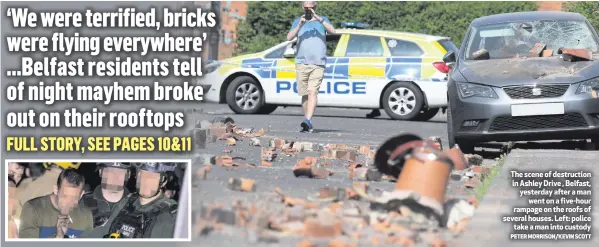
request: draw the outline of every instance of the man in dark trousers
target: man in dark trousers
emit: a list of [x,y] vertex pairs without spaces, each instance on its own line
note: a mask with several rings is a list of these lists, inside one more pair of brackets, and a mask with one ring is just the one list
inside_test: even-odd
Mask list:
[[81,203],[91,209],[94,217],[94,227],[100,226],[106,222],[117,204],[127,197],[130,193],[125,186],[130,177],[130,163],[110,162],[98,164],[98,171],[101,178],[101,184],[95,188],[93,192],[84,195],[81,201]]
[[19,238],[78,238],[84,232],[93,229],[93,220],[91,210],[85,207],[78,205],[84,191],[85,178],[79,170],[75,169],[66,169],[61,172],[53,188],[53,194],[35,198],[26,202],[23,206],[20,220],[19,233]]
[[167,198],[164,194],[164,187],[168,181],[167,173],[175,170],[176,163],[162,163],[149,162],[138,164],[137,181],[137,193],[131,194],[118,203],[112,214],[104,224],[88,232],[84,233],[83,237],[88,238],[173,238],[176,219],[176,214],[178,206],[176,201]]

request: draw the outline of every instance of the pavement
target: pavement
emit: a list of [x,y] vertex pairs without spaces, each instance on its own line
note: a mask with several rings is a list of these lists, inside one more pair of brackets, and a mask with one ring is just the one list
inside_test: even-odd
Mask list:
[[[292,168],[298,159],[308,156],[319,156],[319,152],[301,152],[295,157],[288,157],[280,154],[270,167],[261,167],[260,147],[250,146],[247,139],[237,141],[236,146],[228,146],[221,140],[207,145],[205,149],[196,150],[195,168],[202,167],[203,160],[207,157],[218,155],[229,155],[241,163],[256,164],[258,167],[233,167],[213,166],[205,180],[194,179],[192,205],[196,215],[199,209],[208,205],[218,205],[228,209],[236,203],[267,211],[270,218],[282,217],[284,210],[288,210],[274,191],[278,189],[287,196],[304,199],[316,194],[323,187],[350,188],[353,182],[349,177],[349,170],[344,166],[347,162],[333,160],[327,167],[334,174],[324,179],[297,178],[293,175]],[[446,117],[441,113],[428,122],[415,122],[391,120],[382,112],[382,116],[375,119],[364,118],[369,110],[333,108],[319,108],[312,120],[315,128],[314,133],[299,133],[299,124],[304,118],[300,107],[280,107],[274,113],[267,115],[235,115],[226,105],[214,104],[202,104],[189,117],[194,121],[211,120],[217,117],[228,116],[234,119],[236,126],[243,128],[265,129],[265,134],[260,138],[262,146],[268,146],[268,141],[274,138],[323,144],[369,145],[376,148],[386,140],[396,135],[409,133],[423,137],[436,136],[441,137],[443,147],[447,149]],[[243,228],[226,226],[221,229],[205,235],[194,234],[193,240],[201,245],[267,246],[292,246],[298,244],[301,238],[290,236],[272,235],[272,243],[264,239],[259,241],[255,234]],[[445,199],[465,199],[473,197],[475,191],[464,186],[464,180],[450,179]],[[491,168],[496,164],[504,148],[500,145],[487,145],[476,152],[484,157],[483,166]],[[255,180],[257,189],[253,192],[234,191],[227,188],[227,183],[230,178],[243,178]],[[379,195],[384,191],[392,191],[396,183],[384,180],[379,182],[369,181],[369,193]],[[358,209],[362,212],[368,212],[369,203],[363,200],[350,200],[343,203],[342,210]],[[459,243],[464,240],[462,236],[446,230],[439,230],[434,234],[448,243]],[[373,246],[373,230],[365,229],[366,236],[352,242],[358,246]],[[416,246],[430,246],[431,242],[425,236],[422,241],[417,241]],[[566,154],[576,151],[566,150],[563,159],[573,159]],[[368,163],[368,158],[360,155],[357,159]],[[472,232],[481,232],[481,228],[475,227]],[[519,148],[530,148],[520,144]],[[471,246],[459,244],[449,246]],[[532,150],[533,156],[537,152]],[[382,241],[382,246],[387,245]]]

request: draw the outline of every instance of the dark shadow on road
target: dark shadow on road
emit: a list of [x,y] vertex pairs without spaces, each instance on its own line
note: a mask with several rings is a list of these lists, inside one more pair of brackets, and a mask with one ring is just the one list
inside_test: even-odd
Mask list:
[[313,129],[313,132],[311,133],[331,133],[344,132],[346,132],[342,130],[328,129]]
[[[446,121],[435,120],[421,121],[409,121],[395,120],[387,117],[383,118],[379,117],[380,118],[368,118],[364,116],[359,117],[357,116],[351,116],[333,115],[329,115],[315,114],[314,117],[333,118],[338,118],[359,119],[367,119],[371,120],[390,121],[413,122],[420,122],[441,123],[446,123]],[[280,116],[302,116],[301,114],[279,113],[273,113],[269,115]]]
[[570,141],[548,142],[526,142],[516,143],[512,149],[537,149],[554,150],[556,149],[569,150],[596,151],[593,144],[584,140],[579,141]]
[[477,145],[475,152],[475,154],[478,154],[482,156],[486,159],[492,159],[499,158],[503,154],[515,149],[532,150],[571,150],[592,151],[596,151],[595,146],[591,143],[584,140],[578,141],[571,141],[525,142],[516,142],[510,149],[507,143],[486,143]]

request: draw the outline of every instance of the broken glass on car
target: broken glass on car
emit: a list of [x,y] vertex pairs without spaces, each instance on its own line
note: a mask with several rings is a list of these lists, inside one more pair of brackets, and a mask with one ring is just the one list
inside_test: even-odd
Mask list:
[[[553,55],[557,55],[560,48],[581,49],[587,49],[594,53],[599,52],[599,47],[594,37],[592,32],[586,22],[578,21],[543,20],[541,21],[502,23],[482,26],[473,28],[472,33],[469,39],[465,55],[467,60],[496,59],[500,59],[529,56],[529,51],[538,43],[547,45],[545,49],[553,51]],[[480,54],[485,54],[480,50],[484,50],[488,55],[481,57]]]

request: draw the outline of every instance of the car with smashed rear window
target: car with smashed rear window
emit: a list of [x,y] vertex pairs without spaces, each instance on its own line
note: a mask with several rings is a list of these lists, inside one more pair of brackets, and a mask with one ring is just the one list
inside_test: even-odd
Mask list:
[[579,13],[559,12],[522,12],[493,15],[479,18],[471,23],[459,51],[447,53],[443,60],[451,67],[448,80],[448,98],[447,125],[449,145],[457,144],[464,150],[471,151],[477,143],[496,141],[532,141],[545,140],[588,139],[599,144],[599,100],[597,96],[599,88],[599,37],[589,21]]
[[[346,28],[336,29],[336,34],[327,34],[327,61],[324,78],[319,93],[318,106],[369,109],[384,109],[391,118],[401,120],[429,120],[447,105],[446,93],[448,68],[442,60],[447,51],[458,50],[449,38],[424,34],[354,28],[361,23],[345,23]],[[205,66],[203,76],[197,80],[198,85],[204,86],[204,101],[209,102],[227,103],[234,112],[240,114],[269,114],[280,106],[301,106],[301,98],[297,94],[294,52],[296,40],[283,42],[262,52],[235,57],[221,61],[215,61]]]

